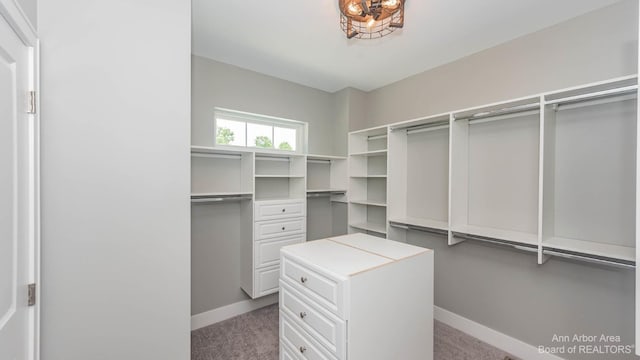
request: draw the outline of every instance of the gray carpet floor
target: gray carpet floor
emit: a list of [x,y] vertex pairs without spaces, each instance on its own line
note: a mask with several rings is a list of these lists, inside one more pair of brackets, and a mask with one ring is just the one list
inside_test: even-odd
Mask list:
[[[191,346],[192,360],[277,360],[279,351],[278,344],[278,305],[276,304],[191,332]],[[446,325],[436,321],[434,332],[434,360],[494,360],[517,359],[504,352],[464,333]]]

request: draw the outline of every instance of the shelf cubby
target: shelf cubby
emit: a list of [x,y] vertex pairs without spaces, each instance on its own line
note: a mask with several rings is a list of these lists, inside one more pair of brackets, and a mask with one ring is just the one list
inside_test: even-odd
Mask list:
[[[544,153],[542,240],[542,250],[556,250],[587,254],[598,257],[628,261],[635,261],[636,223],[636,200],[634,195],[636,191],[637,115],[637,87],[632,79],[619,82],[570,90],[545,96],[544,119]],[[538,261],[544,262],[542,253]]]
[[256,153],[255,158],[255,197],[256,201],[265,200],[294,199],[304,199],[306,196],[306,159],[304,155],[294,155],[268,154]]
[[538,232],[540,121],[540,96],[458,112],[453,114],[451,133],[451,233],[449,243],[454,244],[460,241],[453,236],[453,232],[527,244],[537,244]]
[[201,196],[205,195],[214,196],[220,196],[243,195],[252,194],[253,190],[253,153],[249,152],[238,152],[205,147],[192,147],[191,152],[191,190],[192,196]]
[[348,185],[347,166],[347,158],[338,156],[312,155],[307,155],[307,240],[313,240],[347,234],[347,189]]
[[[448,231],[449,155],[449,132],[450,114],[444,114],[399,124],[392,127],[389,136],[389,192],[388,196],[389,216],[389,221],[403,225],[443,231]],[[390,228],[390,237],[403,242],[406,237],[406,232],[399,228]]]

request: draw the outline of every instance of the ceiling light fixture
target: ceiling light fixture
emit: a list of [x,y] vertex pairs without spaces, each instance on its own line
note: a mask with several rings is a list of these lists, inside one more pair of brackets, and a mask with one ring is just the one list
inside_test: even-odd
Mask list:
[[371,39],[383,37],[404,26],[404,8],[405,0],[339,0],[339,5],[341,13],[341,28],[346,34],[348,38]]

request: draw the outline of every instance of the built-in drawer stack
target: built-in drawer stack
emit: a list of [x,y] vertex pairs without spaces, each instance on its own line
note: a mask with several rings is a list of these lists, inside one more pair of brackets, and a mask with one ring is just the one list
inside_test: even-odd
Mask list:
[[253,286],[252,297],[258,297],[270,294],[278,291],[279,265],[280,261],[279,257],[280,247],[305,242],[306,238],[306,207],[304,199],[295,200],[256,201],[254,207],[254,232],[253,255]]
[[[360,359],[377,360],[394,358],[392,354],[399,354],[397,358],[407,360],[432,358],[433,253],[428,250],[360,234],[354,234],[285,247],[281,252],[280,285],[279,303],[280,309],[280,359],[304,359],[337,360]],[[408,281],[419,273],[423,280],[418,285]],[[408,339],[400,335],[406,331],[418,336]]]

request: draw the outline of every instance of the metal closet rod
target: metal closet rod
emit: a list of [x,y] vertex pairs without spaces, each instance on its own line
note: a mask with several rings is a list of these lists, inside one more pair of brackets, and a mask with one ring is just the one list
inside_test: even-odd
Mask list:
[[537,253],[537,245],[523,244],[511,241],[480,236],[476,235],[454,232],[453,235],[455,237],[464,239],[468,240],[484,242],[502,246],[510,247],[518,250]]
[[540,102],[532,103],[499,109],[483,112],[482,111],[466,116],[458,118],[454,113],[455,120],[466,120],[473,121],[483,119],[509,115],[518,116],[522,113],[526,112],[530,110],[540,110]]
[[396,127],[391,129],[391,131],[406,131],[408,135],[410,133],[415,133],[423,131],[437,130],[449,126],[449,120],[441,120],[439,121],[431,122],[417,125],[403,126]]
[[615,102],[619,102],[633,99],[637,99],[637,94],[618,94],[610,96],[602,97],[597,98],[561,104],[557,103],[551,105],[554,111],[558,111],[567,110],[589,106],[593,106],[611,103]]
[[343,195],[346,193],[344,192],[319,192],[315,193],[307,193],[307,198],[313,198],[326,197],[330,197],[336,195]]
[[622,87],[585,94],[583,94],[556,99],[549,100],[545,100],[545,104],[549,105],[565,103],[578,102],[588,100],[594,100],[599,98],[603,98],[622,95],[632,93],[637,93],[638,85],[632,85],[630,86]]
[[234,159],[241,159],[243,155],[239,154],[232,154],[212,153],[195,153],[195,152],[191,154],[192,157],[213,158]]
[[543,247],[542,254],[556,256],[574,260],[583,261],[591,263],[604,265],[617,267],[627,269],[635,269],[636,267],[635,262],[631,261],[622,260],[609,258],[600,256],[569,251]]
[[241,195],[223,196],[215,195],[210,197],[206,196],[192,197],[191,200],[192,203],[210,203],[221,202],[232,201],[251,200],[253,196],[249,195]]
[[277,161],[290,162],[290,158],[289,157],[271,156],[260,155],[255,157],[256,161]]
[[369,141],[373,140],[377,140],[387,138],[387,134],[379,134],[381,135],[376,135],[368,136],[367,139]]
[[308,158],[307,163],[320,164],[331,164],[331,160],[327,160],[313,159],[309,159]]
[[411,225],[390,221],[390,226],[403,229],[405,230],[414,231],[418,231],[436,234],[441,235],[447,235],[449,231],[438,229],[425,227],[413,225]]

